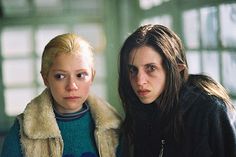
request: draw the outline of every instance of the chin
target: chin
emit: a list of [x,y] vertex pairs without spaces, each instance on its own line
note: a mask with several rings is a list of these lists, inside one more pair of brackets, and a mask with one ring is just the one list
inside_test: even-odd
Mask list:
[[140,100],[143,104],[147,104],[147,105],[152,103],[154,100],[146,100],[140,99]]

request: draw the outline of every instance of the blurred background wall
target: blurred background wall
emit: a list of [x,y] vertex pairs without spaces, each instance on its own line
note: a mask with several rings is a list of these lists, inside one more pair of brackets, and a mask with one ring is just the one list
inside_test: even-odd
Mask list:
[[1,0],[0,3],[0,152],[3,139],[13,122],[15,116],[23,111],[27,103],[35,96],[42,92],[44,88],[40,74],[40,62],[42,51],[47,42],[56,35],[68,32],[74,32],[79,34],[89,41],[94,48],[97,75],[92,90],[100,96],[108,100],[118,111],[122,113],[122,109],[118,96],[117,88],[118,74],[117,69],[118,57],[117,55],[122,44],[126,37],[140,25],[150,23],[156,23],[163,24],[174,30],[181,38],[185,46],[189,63],[190,73],[205,73],[211,76],[225,86],[229,92],[235,104],[236,102],[236,0]]

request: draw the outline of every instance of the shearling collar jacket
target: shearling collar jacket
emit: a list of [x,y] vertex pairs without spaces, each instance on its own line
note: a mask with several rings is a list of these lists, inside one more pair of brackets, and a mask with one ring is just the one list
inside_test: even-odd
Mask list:
[[[57,124],[54,112],[53,110],[51,97],[47,88],[43,93],[31,101],[27,106],[24,112],[20,115],[18,117],[20,124],[20,130],[21,140],[23,155],[26,157],[61,157],[63,153],[63,142],[58,125]],[[121,123],[121,118],[109,104],[103,100],[93,95],[89,95],[87,100],[90,107],[92,117],[95,123],[95,128],[94,135],[100,157],[115,157],[116,149],[118,145],[119,137],[119,127]]]

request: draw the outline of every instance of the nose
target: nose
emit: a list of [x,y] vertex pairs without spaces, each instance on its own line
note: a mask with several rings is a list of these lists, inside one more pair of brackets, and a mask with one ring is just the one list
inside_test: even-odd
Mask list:
[[145,72],[140,71],[137,73],[136,80],[137,85],[141,85],[146,84],[147,81]]
[[77,90],[78,88],[78,83],[77,85],[76,80],[73,79],[75,78],[70,77],[72,78],[69,78],[66,88],[68,91]]

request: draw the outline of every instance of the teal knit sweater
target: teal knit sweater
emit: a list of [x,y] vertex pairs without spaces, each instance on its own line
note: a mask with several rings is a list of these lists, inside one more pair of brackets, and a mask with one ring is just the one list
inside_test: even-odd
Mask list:
[[[98,154],[95,142],[93,132],[94,134],[94,124],[90,113],[88,109],[84,108],[83,108],[81,112],[75,113],[71,115],[60,115],[56,113],[57,121],[61,134],[64,144],[63,157],[98,157]],[[19,127],[20,129],[19,122],[16,120],[5,140],[4,142],[3,149],[1,156],[2,157],[14,157],[23,157],[20,146]]]

